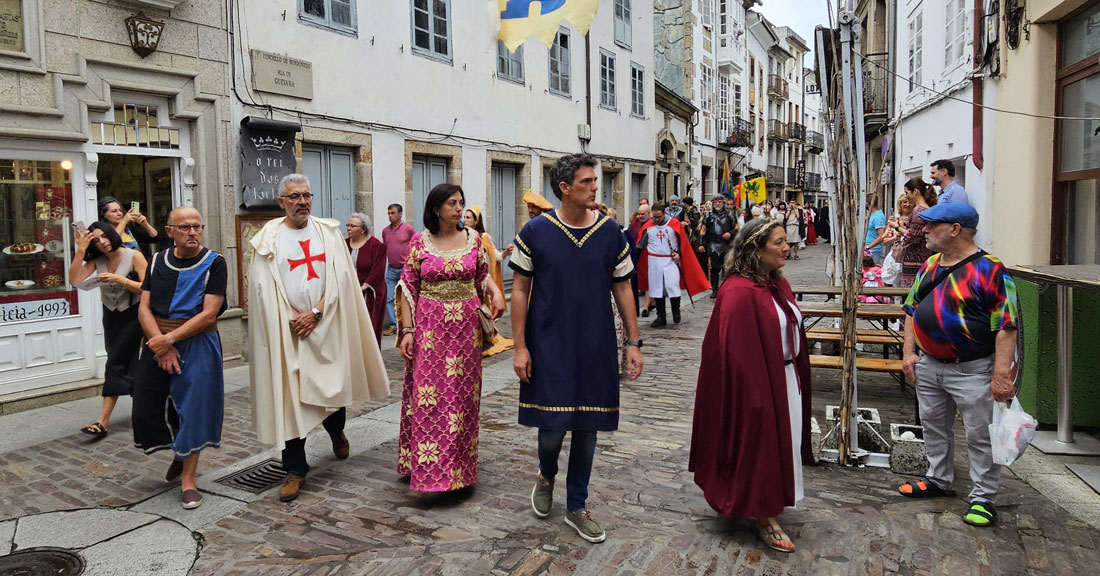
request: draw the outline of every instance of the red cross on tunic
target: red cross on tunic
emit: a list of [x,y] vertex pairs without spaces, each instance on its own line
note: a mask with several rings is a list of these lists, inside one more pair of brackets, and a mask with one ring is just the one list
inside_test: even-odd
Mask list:
[[321,278],[314,269],[313,262],[325,263],[325,253],[323,252],[315,255],[311,255],[310,250],[310,239],[298,241],[302,249],[305,257],[302,259],[288,259],[291,271],[302,265],[306,265],[308,270],[307,277],[307,281]]
[[664,230],[658,230],[656,234],[659,241],[659,242],[663,243],[665,241],[666,237]]

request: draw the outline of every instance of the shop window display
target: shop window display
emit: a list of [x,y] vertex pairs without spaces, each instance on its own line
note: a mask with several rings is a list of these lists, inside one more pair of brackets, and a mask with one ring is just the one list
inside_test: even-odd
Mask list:
[[0,324],[66,316],[78,313],[76,293],[66,280],[72,252],[72,234],[71,229],[73,202],[70,174],[59,162],[35,160],[0,159],[0,269]]

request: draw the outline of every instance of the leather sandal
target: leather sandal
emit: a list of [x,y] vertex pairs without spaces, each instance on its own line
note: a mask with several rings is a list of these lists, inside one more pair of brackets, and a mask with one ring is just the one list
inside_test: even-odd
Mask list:
[[[789,536],[779,527],[778,523],[771,523],[761,524],[758,520],[754,524],[754,532],[761,541],[770,548],[777,551],[787,553],[794,553],[795,547]],[[785,542],[789,547],[783,545]]]
[[81,432],[92,436],[96,439],[101,439],[108,434],[106,426],[97,421],[81,428]]

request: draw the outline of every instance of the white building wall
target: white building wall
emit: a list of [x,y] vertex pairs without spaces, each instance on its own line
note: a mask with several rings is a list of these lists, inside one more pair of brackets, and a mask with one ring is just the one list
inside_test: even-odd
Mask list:
[[[357,0],[357,36],[351,36],[300,22],[298,0],[241,0],[236,21],[248,24],[237,27],[235,38],[238,94],[254,105],[235,103],[233,116],[265,115],[271,105],[275,120],[302,121],[303,126],[365,134],[370,136],[369,181],[372,214],[377,222],[384,222],[388,203],[406,204],[406,142],[423,142],[460,147],[462,185],[469,204],[485,203],[488,189],[487,150],[518,153],[529,159],[529,180],[534,191],[542,191],[542,160],[582,151],[576,127],[586,122],[585,81],[585,38],[573,29],[570,35],[571,96],[563,97],[549,92],[548,49],[533,37],[524,42],[524,85],[496,77],[496,51],[483,1],[451,0],[451,62],[442,62],[412,53],[411,0],[376,2]],[[651,180],[655,149],[652,138],[657,129],[654,108],[652,13],[648,2],[633,2],[631,48],[615,45],[613,9],[608,1],[602,4],[590,31],[592,139],[586,150],[599,156],[643,167]],[[312,101],[251,90],[250,48],[277,53],[312,62],[314,91]],[[600,105],[600,48],[616,54],[617,110],[602,109]],[[645,68],[645,114],[640,118],[631,115],[630,63],[634,61]]]

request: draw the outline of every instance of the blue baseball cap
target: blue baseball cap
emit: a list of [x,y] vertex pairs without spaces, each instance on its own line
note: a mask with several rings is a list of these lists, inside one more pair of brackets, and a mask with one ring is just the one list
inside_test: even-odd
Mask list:
[[973,207],[968,204],[962,203],[942,203],[931,207],[920,212],[918,216],[925,221],[931,223],[941,222],[946,223],[957,223],[966,228],[976,229],[979,221],[979,214]]

